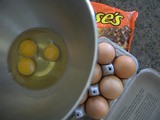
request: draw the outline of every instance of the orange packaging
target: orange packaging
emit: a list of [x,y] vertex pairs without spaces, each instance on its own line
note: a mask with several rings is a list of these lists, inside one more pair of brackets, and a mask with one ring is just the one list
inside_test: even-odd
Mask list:
[[93,2],[91,2],[92,5],[94,9],[96,16],[96,20],[98,29],[99,37],[104,36],[110,39],[114,42],[116,43],[123,48],[128,51],[130,51],[130,48],[132,41],[134,31],[134,27],[135,21],[138,16],[138,12],[134,11],[130,12],[126,12],[116,8],[112,7],[109,6],[104,4]]

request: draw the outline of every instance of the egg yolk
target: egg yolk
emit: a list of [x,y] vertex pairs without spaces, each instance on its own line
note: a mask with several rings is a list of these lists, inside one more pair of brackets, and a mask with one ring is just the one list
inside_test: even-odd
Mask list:
[[35,64],[33,60],[29,58],[22,58],[18,63],[18,67],[17,65],[19,73],[21,73],[23,75],[29,75],[33,74],[33,73],[35,70]]
[[57,60],[59,56],[59,49],[54,45],[48,45],[44,50],[43,54],[46,60],[51,61],[53,62]]
[[37,47],[36,43],[31,40],[24,40],[20,45],[19,50],[22,55],[26,57],[34,57],[37,51]]

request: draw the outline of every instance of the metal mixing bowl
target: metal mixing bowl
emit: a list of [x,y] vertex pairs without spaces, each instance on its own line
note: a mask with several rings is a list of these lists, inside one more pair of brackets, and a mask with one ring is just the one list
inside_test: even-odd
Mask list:
[[[95,66],[96,60],[97,55],[96,26],[94,15],[92,8],[88,0],[13,0],[0,0],[0,119],[3,120],[54,120],[67,119],[68,117],[79,103],[83,95],[90,84],[91,77]],[[50,87],[46,89],[40,90],[31,90],[23,87],[13,80],[11,75],[8,70],[8,57],[9,49],[16,37],[23,32],[32,28],[46,28],[57,33],[62,37],[66,44],[68,48],[69,54],[69,64],[66,73],[61,79],[59,84]]]

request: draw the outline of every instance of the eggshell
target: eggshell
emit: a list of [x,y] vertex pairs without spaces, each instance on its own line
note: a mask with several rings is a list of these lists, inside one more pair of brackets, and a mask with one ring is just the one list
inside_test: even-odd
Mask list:
[[95,84],[95,83],[99,82],[100,78],[101,80],[102,74],[102,70],[100,65],[98,64],[96,64],[96,66],[94,70],[93,77],[91,81],[91,84]]
[[108,103],[106,99],[100,96],[94,96],[96,97],[92,97],[87,100],[86,105],[86,112],[88,115],[89,116],[94,119],[99,119],[103,118],[107,115],[109,111],[109,107]]
[[108,64],[112,62],[114,60],[115,56],[115,50],[113,46],[111,44],[107,43],[103,42],[105,43],[99,43],[98,48],[98,63],[101,64]]
[[114,76],[107,76],[103,78],[100,83],[100,91],[103,96],[108,99],[114,99],[118,97],[122,94],[123,90],[123,84],[122,82],[118,77]]
[[134,60],[130,57],[125,55],[124,55],[122,56],[121,56],[115,59],[115,60],[113,64],[114,65],[115,75],[121,78],[128,78],[132,76],[133,76],[133,75],[136,71],[136,64]]

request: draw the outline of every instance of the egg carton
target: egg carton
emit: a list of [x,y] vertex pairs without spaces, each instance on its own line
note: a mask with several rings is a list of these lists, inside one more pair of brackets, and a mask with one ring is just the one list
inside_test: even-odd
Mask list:
[[[101,39],[100,37],[98,41],[99,43],[104,42],[106,42],[112,45],[114,48],[116,52],[116,57],[123,55],[126,55],[132,58],[136,64],[136,72],[137,72],[139,64],[138,66],[138,62],[136,58],[131,54],[119,46],[115,43],[113,42],[109,39],[105,37],[101,37]],[[82,120],[92,120],[92,118],[88,117],[86,114],[84,109],[85,109],[83,105],[81,106],[79,106],[76,110],[75,112],[79,115],[77,116],[76,117],[74,113],[70,119],[73,120],[81,119]],[[89,89],[89,94],[97,94],[97,95],[100,94],[98,89],[97,91],[96,89],[97,88],[96,85],[91,85],[93,86],[89,88]],[[116,103],[116,101],[120,98],[115,99],[110,101],[109,100],[109,105],[110,109],[108,114],[108,116],[111,110],[112,112],[112,109]],[[123,83],[124,87],[124,90],[129,83],[130,81],[130,78],[128,79],[121,79]],[[94,91],[92,90],[90,90],[91,89],[95,89],[96,93],[95,91],[94,93],[90,92],[90,91]],[[102,120],[106,119],[104,118],[100,119]],[[80,116],[86,116],[84,117],[80,118],[82,117]],[[113,72],[115,71],[110,71]],[[135,74],[133,76],[136,74],[135,72]],[[90,95],[91,97],[92,95]],[[96,96],[94,95],[92,96]]]
[[[132,58],[136,64],[136,73],[138,71],[139,65],[137,59],[131,54],[125,50],[115,43],[113,42],[109,39],[105,37],[101,37],[100,39],[99,37],[99,43],[104,42],[106,42],[112,45],[114,48],[116,52],[116,57],[118,57],[122,55],[126,55]],[[129,81],[130,78],[126,79],[122,79],[124,84],[124,87],[126,87],[130,80]],[[135,72],[134,76],[136,74]]]
[[[128,56],[132,58],[136,64],[136,70],[135,74],[131,77],[127,79],[121,79],[123,83],[124,87],[124,91],[125,90],[131,81],[131,80],[136,74],[138,70],[139,66],[137,59],[131,54],[125,50],[115,43],[113,42],[109,39],[105,37],[101,37],[100,39],[99,37],[99,43],[105,42],[111,44],[114,48],[116,52],[116,57],[118,57],[124,55]],[[120,100],[118,99],[122,96],[117,97],[119,98],[109,101],[109,103],[110,109],[108,115],[106,116],[108,116],[116,104],[117,100]],[[100,119],[103,120],[107,118],[102,118],[104,119]]]
[[[129,53],[107,38],[103,37],[102,37],[100,38],[99,39],[99,43],[104,42],[110,43],[115,49],[116,51],[116,57],[123,55],[126,55],[130,57],[135,61],[136,65],[136,73],[131,77],[127,79],[122,79],[122,80],[124,84],[124,90],[122,94],[116,99],[109,101],[110,110],[109,111],[108,115],[100,120],[138,120],[142,119],[153,120],[158,120],[160,117],[160,93],[159,95],[160,87],[160,73],[155,70],[151,68],[144,69],[137,73],[139,65],[138,64],[137,60],[133,55]],[[85,112],[84,110],[84,106],[80,106],[79,110],[83,113],[81,114],[86,116],[82,118],[80,119],[82,120],[92,120],[92,118],[88,117]],[[76,120],[76,119],[75,115],[74,118],[72,115],[71,120]]]
[[138,71],[139,65],[137,59],[131,54],[126,51],[110,40],[104,37],[99,39],[99,43],[102,42],[107,42],[111,44],[116,50],[116,56],[126,55],[129,56],[135,61],[136,65],[136,73],[131,77],[126,80],[126,79],[122,80],[124,84],[124,90],[120,97],[119,96],[116,100],[112,100],[109,105],[110,105],[110,110],[107,116],[101,120],[104,120],[151,120],[159,120],[160,118],[160,93],[159,95],[160,87],[160,73],[155,70],[151,68],[146,68],[142,70],[138,73],[139,69]]

